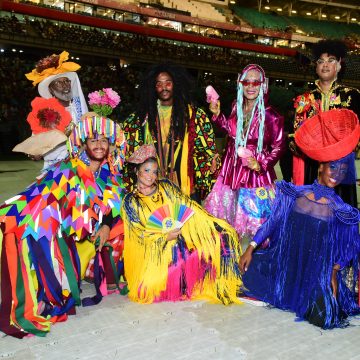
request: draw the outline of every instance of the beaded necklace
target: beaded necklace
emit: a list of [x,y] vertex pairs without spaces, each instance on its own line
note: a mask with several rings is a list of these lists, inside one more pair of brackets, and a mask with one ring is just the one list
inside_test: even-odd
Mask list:
[[317,201],[323,197],[327,198],[331,197],[334,193],[335,191],[334,189],[321,184],[316,180],[315,180],[312,186],[312,188],[314,195],[315,200]]

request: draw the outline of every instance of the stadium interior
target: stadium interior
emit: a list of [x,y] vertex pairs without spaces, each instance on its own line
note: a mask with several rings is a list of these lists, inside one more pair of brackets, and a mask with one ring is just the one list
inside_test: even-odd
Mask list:
[[173,61],[186,67],[197,80],[197,86],[193,93],[196,101],[206,109],[204,90],[207,84],[212,84],[220,93],[223,106],[229,109],[234,97],[237,73],[248,63],[258,63],[264,68],[269,79],[271,103],[286,116],[291,117],[292,99],[306,88],[313,86],[315,74],[311,50],[312,45],[321,39],[330,38],[343,39],[350,50],[342,74],[343,82],[355,87],[360,86],[360,8],[358,0],[329,1],[317,0],[286,1],[282,0],[197,0],[149,0],[133,1],[81,0],[3,0],[0,4],[0,65],[1,95],[0,122],[7,124],[0,128],[0,154],[8,154],[16,143],[30,134],[25,118],[30,109],[31,99],[36,96],[36,91],[24,75],[31,70],[41,57],[66,50],[82,65],[79,75],[85,95],[101,87],[112,87],[121,94],[122,102],[114,117],[120,122],[133,110],[136,103],[136,92],[142,72],[149,64],[165,61]]

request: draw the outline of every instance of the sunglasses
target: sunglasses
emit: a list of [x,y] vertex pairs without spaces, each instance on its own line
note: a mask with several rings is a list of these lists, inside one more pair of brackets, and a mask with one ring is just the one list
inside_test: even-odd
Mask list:
[[248,80],[240,80],[240,82],[243,86],[247,86],[251,85],[255,87],[260,86],[263,82],[259,80],[250,81]]

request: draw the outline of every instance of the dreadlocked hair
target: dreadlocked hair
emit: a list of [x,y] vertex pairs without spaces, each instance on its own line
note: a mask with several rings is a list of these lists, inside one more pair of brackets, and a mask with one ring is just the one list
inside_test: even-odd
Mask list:
[[172,119],[171,126],[174,131],[175,136],[179,139],[183,139],[185,132],[186,125],[189,125],[189,114],[188,105],[192,103],[191,92],[193,81],[185,69],[172,63],[167,62],[151,66],[145,75],[139,87],[139,97],[138,108],[135,114],[141,119],[147,119],[150,131],[156,133],[156,119],[158,115],[157,104],[158,97],[156,91],[156,79],[159,74],[164,72],[169,74],[173,81],[173,98]]
[[338,60],[342,59],[346,56],[347,52],[347,48],[344,42],[340,40],[322,40],[317,43],[313,45],[312,52],[313,52],[314,60],[315,60],[319,59],[322,54],[326,54],[335,56]]

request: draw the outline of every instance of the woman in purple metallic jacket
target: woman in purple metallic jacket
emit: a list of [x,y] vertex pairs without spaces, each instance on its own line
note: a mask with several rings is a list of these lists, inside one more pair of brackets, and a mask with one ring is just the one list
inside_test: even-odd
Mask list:
[[252,238],[261,224],[268,218],[272,201],[274,197],[274,182],[276,178],[274,167],[285,149],[285,140],[283,134],[283,117],[270,106],[266,105],[265,100],[267,89],[267,84],[264,71],[259,65],[251,64],[244,68],[238,79],[238,86],[237,99],[233,105],[231,113],[228,120],[220,110],[220,102],[210,104],[210,111],[214,114],[212,120],[228,133],[228,138],[222,168],[216,183],[212,191],[205,200],[205,208],[214,216],[225,219],[236,229],[241,239],[245,237]]

